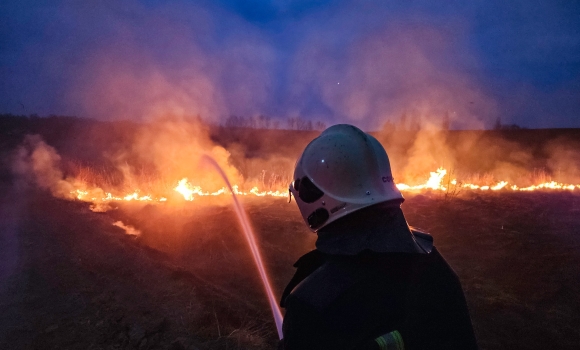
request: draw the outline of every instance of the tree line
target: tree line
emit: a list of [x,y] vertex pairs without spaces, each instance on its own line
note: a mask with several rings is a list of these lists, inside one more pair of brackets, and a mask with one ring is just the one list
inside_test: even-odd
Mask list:
[[268,129],[278,129],[301,130],[307,131],[316,130],[324,130],[326,127],[326,123],[319,121],[314,121],[298,117],[289,117],[285,119],[273,118],[269,116],[259,115],[253,117],[230,115],[223,124],[225,127],[236,128]]
[[[416,132],[421,129],[421,119],[417,117],[408,117],[406,112],[400,116],[398,120],[393,121],[388,119],[382,126],[382,131],[411,131]],[[512,130],[527,129],[516,124],[503,124],[499,116],[492,127],[493,130]],[[447,111],[438,122],[440,123],[433,125],[442,130],[451,130],[451,119],[449,114]]]

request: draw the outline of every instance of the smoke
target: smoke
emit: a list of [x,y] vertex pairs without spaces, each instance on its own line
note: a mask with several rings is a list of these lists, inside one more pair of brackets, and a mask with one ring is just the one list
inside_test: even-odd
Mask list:
[[[78,198],[82,200],[93,202],[91,209],[95,211],[106,211],[112,208],[105,198],[112,196],[136,196],[154,195],[158,198],[172,196],[180,197],[173,191],[179,179],[186,178],[193,184],[208,192],[214,192],[226,186],[220,177],[212,170],[202,165],[201,160],[204,155],[212,157],[221,167],[232,183],[244,186],[244,179],[235,166],[230,164],[230,152],[210,140],[207,126],[196,120],[186,120],[174,117],[166,117],[162,120],[144,124],[134,124],[136,129],[122,134],[122,138],[110,154],[106,152],[107,145],[94,143],[93,147],[103,151],[102,158],[107,159],[112,166],[104,169],[102,174],[94,167],[82,167],[71,170],[67,163],[75,162],[74,158],[63,162],[56,149],[50,146],[38,135],[27,135],[14,153],[12,161],[12,172],[21,179],[25,179],[59,198],[70,199]],[[97,135],[97,139],[108,139],[103,135]],[[79,142],[92,142],[83,137]],[[69,147],[75,147],[73,142]]]
[[300,116],[305,119],[324,120],[327,124],[350,121],[365,129],[376,129],[387,120],[395,121],[404,113],[421,124],[440,121],[447,113],[453,127],[459,129],[488,125],[500,111],[504,121],[525,122],[533,118],[529,125],[574,125],[572,118],[578,106],[578,69],[574,65],[578,50],[574,7],[548,3],[529,6],[509,2],[435,4],[428,1],[399,2],[395,1],[294,1],[290,2],[188,1],[178,0],[169,2],[129,0],[88,2],[56,1],[45,4],[25,0],[2,4],[1,16],[6,39],[0,59],[5,94],[0,97],[0,108],[15,113],[67,114],[112,119],[150,120],[164,113],[195,115],[217,122],[231,114],[248,116],[264,114],[277,118]]
[[69,199],[73,197],[72,193],[75,189],[72,179],[64,179],[63,173],[60,169],[60,157],[54,148],[46,144],[39,135],[27,135],[22,144],[16,151],[13,161],[13,172],[23,178],[28,180],[43,189],[48,190],[56,197]]
[[[146,122],[124,141],[131,145],[106,155],[122,176],[121,184],[109,184],[128,190],[143,187],[149,177],[169,188],[177,178],[186,177],[210,190],[221,186],[213,175],[199,169],[197,164],[201,154],[209,154],[217,160],[233,183],[253,183],[268,187],[287,181],[295,158],[273,153],[271,147],[258,148],[263,154],[249,154],[246,146],[231,142],[224,147],[215,144],[198,118],[214,124],[222,123],[231,114],[250,116],[265,114],[278,120],[298,116],[305,119],[326,121],[328,125],[343,122],[352,123],[366,130],[381,130],[379,137],[385,145],[400,179],[411,182],[441,166],[476,172],[475,162],[481,163],[480,169],[515,178],[521,177],[535,157],[530,152],[508,142],[481,140],[479,134],[453,141],[438,129],[480,129],[491,124],[505,110],[506,100],[499,105],[486,77],[480,53],[474,46],[472,34],[477,27],[471,7],[462,4],[417,6],[392,2],[341,2],[329,7],[320,2],[307,6],[304,2],[271,5],[276,15],[255,18],[244,5],[218,2],[143,2],[128,0],[84,3],[66,1],[37,10],[44,37],[55,38],[48,44],[39,40],[22,52],[24,64],[14,66],[14,74],[35,71],[43,72],[39,86],[50,86],[30,95],[50,97],[57,108],[49,113],[61,112],[115,121],[126,119]],[[30,171],[44,175],[35,180],[40,186],[66,197],[71,183],[54,165],[60,160],[45,151],[48,161]],[[546,172],[576,173],[575,166],[566,163],[560,152],[553,146],[554,155],[548,165]],[[531,92],[517,98],[517,109],[533,99]],[[58,25],[47,23],[43,10],[60,20]],[[30,167],[39,162],[29,154],[23,164]],[[301,149],[295,148],[288,154],[297,155]],[[268,146],[281,148],[280,142]],[[511,150],[506,154],[499,145]]]
[[[300,50],[293,71],[293,101],[303,106],[311,101],[305,96],[310,93],[320,94],[324,108],[332,110],[332,114],[345,121],[353,122],[362,127],[374,129],[380,128],[385,122],[400,122],[403,117],[410,123],[422,128],[440,127],[445,117],[454,128],[480,128],[496,115],[494,101],[478,87],[476,79],[455,66],[450,66],[446,58],[460,54],[470,64],[474,64],[468,54],[456,52],[457,48],[451,43],[462,39],[444,30],[424,24],[414,24],[391,22],[348,45],[340,52],[325,36],[308,38]],[[456,25],[457,32],[461,32],[461,25]]]
[[580,179],[580,152],[578,143],[571,143],[566,140],[556,140],[551,142],[545,147],[545,151],[550,155],[547,164],[548,167],[561,182],[572,183]]
[[506,181],[511,185],[524,187],[552,181],[571,184],[580,183],[580,145],[575,131],[535,130],[499,131],[452,131],[423,129],[415,130],[388,129],[375,134],[388,151],[396,181],[411,184],[422,183],[431,171],[441,167],[448,171],[449,179],[456,178],[459,182],[483,185],[494,185],[501,181]]
[[416,183],[427,174],[435,169],[442,167],[448,168],[456,164],[454,155],[450,148],[442,137],[431,131],[427,130],[419,130],[410,150],[407,152],[407,156],[401,159],[406,159],[406,163],[401,170],[404,175],[403,181],[412,183]]
[[295,117],[332,123],[349,122],[368,130],[377,129],[387,120],[396,121],[405,113],[419,125],[439,124],[448,115],[454,128],[473,128],[488,124],[497,114],[495,100],[480,87],[479,62],[470,44],[469,16],[462,7],[459,15],[442,20],[428,13],[417,12],[411,7],[391,3],[369,2],[363,6],[347,1],[332,5],[296,3],[281,5],[274,22],[260,23],[244,12],[225,4],[205,2],[192,3],[183,1],[149,3],[127,0],[119,2],[78,3],[66,1],[42,8],[59,20],[59,25],[47,23],[45,17],[35,12],[49,42],[34,41],[33,50],[22,52],[25,57],[14,71],[24,77],[27,65],[43,73],[34,96],[50,99],[53,109],[43,108],[48,113],[73,114],[111,120],[127,119],[151,121],[167,114],[179,116],[201,116],[204,120],[219,123],[232,114],[250,116],[264,114],[277,119]]
[[[100,8],[109,28],[116,35],[98,39],[95,45],[83,48],[88,59],[82,62],[67,96],[68,103],[78,106],[84,115],[113,120],[126,119],[153,121],[168,114],[176,116],[201,116],[207,121],[218,122],[232,113],[251,115],[266,112],[265,103],[271,88],[274,54],[266,39],[257,29],[232,14],[213,8],[181,2],[167,4],[160,4],[153,8],[133,2],[127,11],[132,14],[130,19],[109,8]],[[80,22],[87,16],[91,16],[84,7],[77,7],[71,14]],[[221,48],[214,47],[218,41]]]
[[119,167],[123,167],[125,182],[125,187],[135,184],[135,188],[139,188],[143,183],[142,179],[135,180],[134,175],[139,171],[138,167],[151,167],[150,172],[163,182],[167,182],[171,186],[175,186],[175,181],[186,177],[193,183],[200,186],[206,190],[212,192],[224,187],[223,181],[212,171],[202,166],[200,162],[203,155],[207,155],[215,159],[231,182],[235,184],[243,184],[243,178],[237,169],[230,164],[230,153],[223,147],[215,144],[210,138],[207,126],[196,120],[189,121],[175,117],[164,117],[153,122],[144,124],[138,129],[131,142],[129,151],[116,155],[114,161]]

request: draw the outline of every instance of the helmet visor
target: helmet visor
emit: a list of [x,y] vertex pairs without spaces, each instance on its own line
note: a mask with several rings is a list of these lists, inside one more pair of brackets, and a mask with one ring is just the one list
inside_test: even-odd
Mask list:
[[296,192],[298,192],[298,195],[301,200],[306,203],[312,203],[320,199],[325,193],[317,187],[306,175],[300,179],[296,179],[293,185]]

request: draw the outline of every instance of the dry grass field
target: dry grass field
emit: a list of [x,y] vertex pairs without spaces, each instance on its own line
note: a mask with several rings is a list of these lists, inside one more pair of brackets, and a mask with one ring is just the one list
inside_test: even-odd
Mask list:
[[[86,203],[61,200],[33,189],[15,189],[4,186],[2,190],[3,266],[11,267],[5,276],[0,303],[0,349],[63,348],[86,349],[132,348],[151,349],[267,349],[276,346],[275,329],[259,279],[231,208],[210,203],[187,203],[178,209],[162,205],[125,204],[108,213],[92,213]],[[446,200],[437,194],[409,196],[403,207],[409,222],[431,232],[438,247],[458,274],[463,284],[479,343],[482,349],[576,349],[580,339],[577,327],[580,322],[580,196],[563,193],[518,193],[514,194],[466,195]],[[257,234],[277,295],[294,272],[291,263],[314,246],[314,236],[307,232],[295,207],[282,199],[251,199],[244,202]],[[131,236],[112,224],[119,220],[140,230],[140,237]]]
[[[113,168],[104,154],[113,154],[115,149],[129,149],[133,124],[88,122],[77,119],[11,119],[2,119],[0,146],[0,337],[0,349],[273,349],[277,342],[275,326],[251,256],[228,198],[196,198],[192,203],[172,198],[166,203],[115,203],[112,210],[102,213],[92,212],[87,202],[59,199],[14,175],[10,168],[10,156],[26,134],[37,133],[60,153],[63,164],[80,164],[106,174]],[[462,192],[445,196],[442,192],[407,193],[403,209],[409,223],[431,233],[439,250],[458,274],[463,286],[481,349],[577,349],[580,341],[580,195],[576,190],[544,192]],[[520,130],[497,135],[490,132],[452,132],[447,139],[468,173],[486,172],[498,163],[515,164],[520,171],[531,158],[530,170],[539,169],[553,176],[557,165],[570,177],[578,169],[577,130],[547,131]],[[253,225],[277,296],[293,274],[293,261],[314,247],[315,237],[306,228],[295,205],[282,198],[243,197],[243,203]],[[281,167],[297,154],[316,133],[272,131],[258,138],[255,131],[241,130],[229,133],[222,130],[211,135],[211,139],[231,151],[234,165],[247,177],[259,175],[260,167],[284,156]],[[127,234],[123,228],[112,224],[120,222],[139,231],[138,235]],[[390,144],[397,154],[414,145]],[[554,156],[547,149],[562,149],[560,162]],[[114,182],[122,174],[118,172],[105,181]],[[462,149],[466,139],[478,139]],[[528,156],[522,156],[521,149],[529,150]],[[476,151],[482,156],[466,157]]]

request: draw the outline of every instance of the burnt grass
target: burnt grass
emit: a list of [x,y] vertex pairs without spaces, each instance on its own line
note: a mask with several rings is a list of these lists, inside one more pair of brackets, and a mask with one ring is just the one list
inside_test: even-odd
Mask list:
[[[92,213],[86,203],[58,199],[35,189],[5,184],[2,190],[2,284],[0,288],[0,349],[272,349],[277,343],[275,327],[253,261],[231,207],[227,203],[217,203],[205,199],[187,203],[154,205],[124,204],[106,213]],[[463,194],[447,199],[438,194],[408,195],[403,208],[409,223],[431,232],[436,245],[460,277],[466,296],[479,344],[482,349],[576,349],[580,342],[580,198],[578,194],[560,192],[500,193]],[[255,229],[275,291],[278,296],[293,273],[292,263],[302,254],[313,248],[315,237],[307,231],[294,203],[289,204],[283,199],[244,198],[243,202]],[[142,231],[139,237],[130,236],[111,223],[119,220]]]

